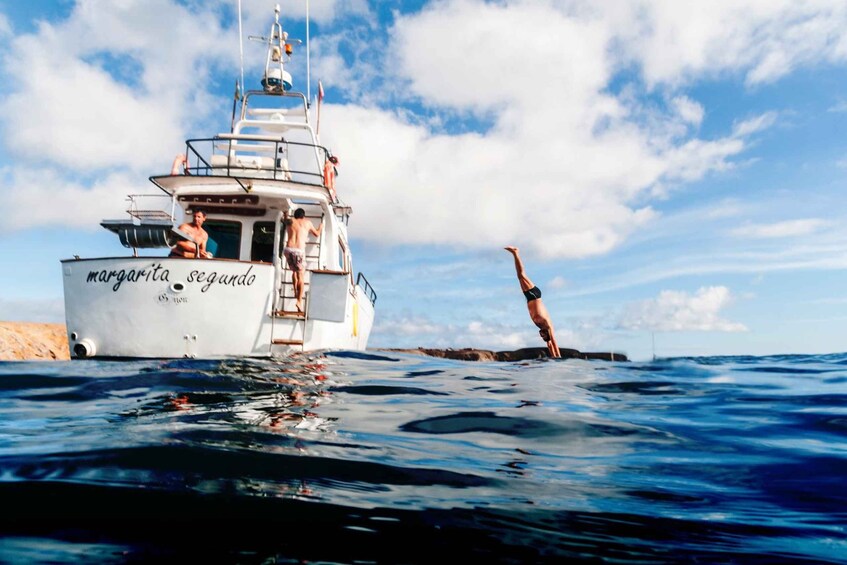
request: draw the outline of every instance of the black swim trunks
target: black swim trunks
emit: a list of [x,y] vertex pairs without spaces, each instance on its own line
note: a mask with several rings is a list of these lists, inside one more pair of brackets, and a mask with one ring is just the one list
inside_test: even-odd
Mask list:
[[530,302],[537,299],[541,299],[541,293],[540,289],[535,285],[532,289],[527,290],[523,293],[526,298],[527,302]]

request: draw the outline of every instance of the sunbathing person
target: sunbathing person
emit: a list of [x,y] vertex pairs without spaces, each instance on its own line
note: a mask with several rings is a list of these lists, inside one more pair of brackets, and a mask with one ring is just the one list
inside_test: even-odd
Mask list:
[[193,212],[193,221],[181,224],[178,229],[191,237],[194,242],[180,239],[170,252],[169,257],[195,258],[199,255],[200,258],[212,258],[212,254],[206,250],[206,246],[208,239],[208,234],[202,227],[207,215],[203,210],[198,209]]

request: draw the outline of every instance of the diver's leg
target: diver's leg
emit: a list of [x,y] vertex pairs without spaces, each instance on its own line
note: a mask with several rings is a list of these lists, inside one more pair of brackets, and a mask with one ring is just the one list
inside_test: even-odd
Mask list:
[[519,249],[516,247],[510,246],[504,248],[513,255],[516,272],[520,285],[522,291],[524,292],[534,287],[535,286],[526,274],[524,267],[519,255]]

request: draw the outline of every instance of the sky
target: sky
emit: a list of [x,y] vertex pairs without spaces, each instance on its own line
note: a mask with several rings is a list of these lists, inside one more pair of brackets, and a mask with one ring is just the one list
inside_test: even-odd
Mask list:
[[[528,316],[506,245],[519,246],[529,276],[541,289],[561,348],[624,353],[636,361],[653,357],[844,352],[847,333],[847,225],[847,4],[841,0],[686,1],[474,0],[311,0],[307,67],[306,0],[280,0],[283,27],[305,44],[296,48],[290,68],[297,89],[315,96],[319,79],[326,93],[321,110],[321,142],[340,158],[337,190],[353,211],[350,222],[354,270],[364,272],[379,296],[370,347],[473,347],[497,350],[544,346]],[[0,0],[0,320],[64,322],[60,259],[127,254],[115,236],[98,226],[101,219],[125,217],[126,193],[157,193],[148,176],[166,173],[185,140],[229,131],[233,86],[241,74],[237,0]],[[275,1],[241,0],[243,36],[267,34]],[[258,88],[265,59],[261,44],[244,39],[244,71],[247,87]]]

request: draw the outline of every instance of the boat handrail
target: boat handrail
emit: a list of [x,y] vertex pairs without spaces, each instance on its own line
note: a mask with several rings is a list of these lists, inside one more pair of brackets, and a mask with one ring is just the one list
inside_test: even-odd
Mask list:
[[252,134],[219,134],[214,137],[190,139],[186,141],[186,155],[189,161],[185,171],[190,175],[281,180],[324,187],[323,162],[315,162],[314,154],[319,159],[328,160],[331,154],[325,147],[311,143],[285,140],[282,136],[272,136]]
[[[307,130],[311,133],[312,129],[309,123],[302,121],[298,122],[292,121],[258,120],[245,119],[236,123],[236,128],[257,128],[275,131],[284,132],[293,129],[303,129]],[[234,132],[234,135],[244,135],[239,132]]]
[[244,95],[241,105],[240,119],[244,120],[248,112],[256,109],[248,108],[250,98],[264,97],[283,98],[298,98],[302,103],[302,112],[300,108],[284,108],[274,109],[274,111],[285,114],[278,110],[294,110],[304,116],[308,119],[308,102],[304,94],[296,91],[274,92],[267,92],[263,90],[248,90]]
[[251,108],[247,110],[247,115],[264,116],[279,114],[285,117],[296,117],[305,118],[307,114],[304,109],[296,108]]
[[216,138],[227,140],[242,140],[277,142],[285,141],[283,136],[275,136],[258,134],[230,133],[221,133],[216,136]]
[[356,284],[357,286],[361,286],[372,305],[375,305],[376,300],[377,296],[374,290],[362,272],[359,272],[357,277]]

